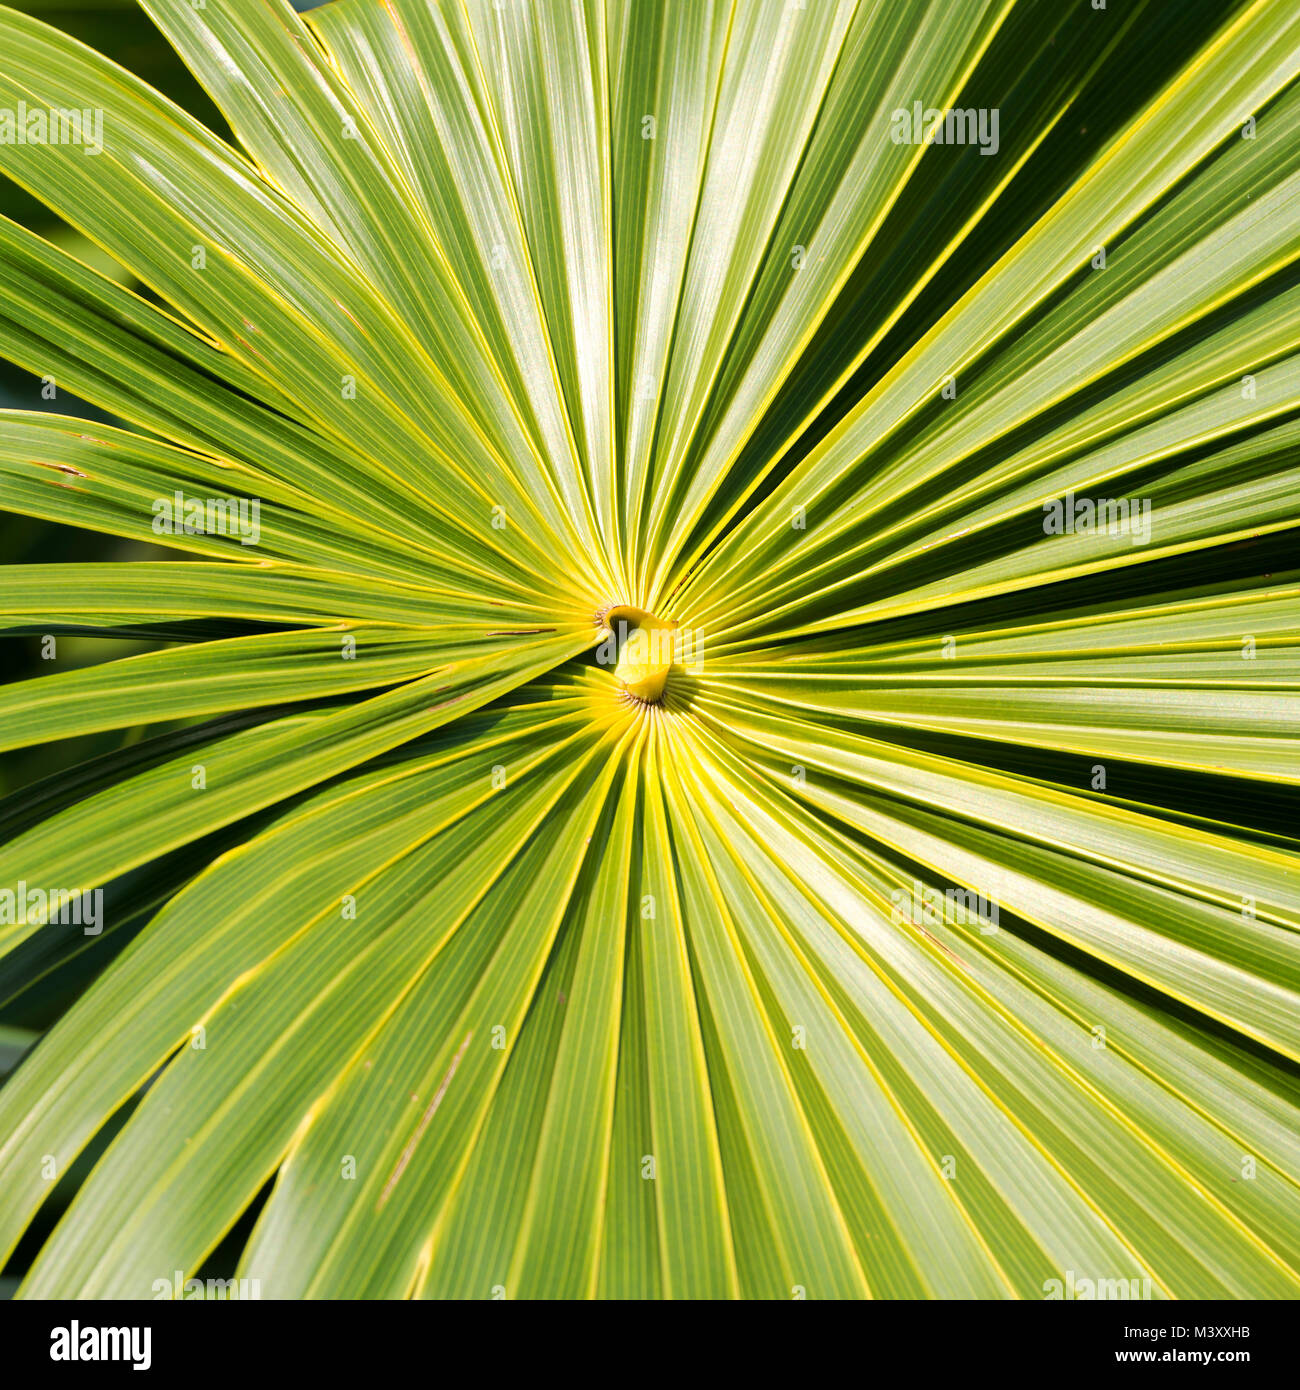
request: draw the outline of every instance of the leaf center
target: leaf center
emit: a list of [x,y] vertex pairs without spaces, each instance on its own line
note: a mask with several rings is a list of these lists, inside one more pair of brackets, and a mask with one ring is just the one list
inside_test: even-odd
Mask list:
[[675,661],[678,623],[674,620],[665,620],[646,610],[629,605],[614,605],[599,615],[605,635],[597,651],[597,662],[602,665],[613,665],[615,678],[625,695],[644,704],[660,703],[670,670]]

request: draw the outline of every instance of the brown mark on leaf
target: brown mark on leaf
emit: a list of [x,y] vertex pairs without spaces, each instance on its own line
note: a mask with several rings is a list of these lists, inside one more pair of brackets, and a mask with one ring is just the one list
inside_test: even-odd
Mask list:
[[918,925],[917,930],[931,941],[954,960],[964,970],[967,968],[965,962],[947,946],[935,936],[923,927]]
[[380,1210],[408,1163],[415,1148],[437,1109],[472,1038],[472,1030],[466,1036],[452,1060],[447,1072],[424,1113],[414,1133],[404,1149],[393,1172],[383,1190],[376,1206],[376,1211]]
[[332,297],[333,301],[358,330],[362,330],[362,326],[353,314],[342,301],[336,297]]

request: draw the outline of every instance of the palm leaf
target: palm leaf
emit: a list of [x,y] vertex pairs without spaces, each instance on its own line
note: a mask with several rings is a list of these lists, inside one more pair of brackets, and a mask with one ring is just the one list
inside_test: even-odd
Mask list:
[[[0,143],[0,169],[124,267],[125,284],[0,218],[0,353],[122,422],[0,411],[0,508],[175,550],[174,559],[11,565],[0,571],[0,622],[8,634],[143,636],[153,649],[0,689],[0,748],[147,729],[0,802],[0,886],[108,892],[103,938],[0,911],[0,1007],[94,967],[38,1037],[0,1015],[0,1252],[12,1253],[78,1155],[113,1135],[23,1275],[24,1296],[144,1297],[242,1232],[238,1271],[271,1297],[1044,1297],[1058,1280],[1146,1279],[1155,1297],[1295,1297],[1300,1288],[1298,1163],[1300,575],[1293,563],[1300,393],[1300,13],[1271,3],[1059,7],[973,2],[338,0],[303,19],[280,0],[196,6],[142,3],[229,122],[235,148],[138,79],[36,19],[0,8],[0,106],[100,108],[105,148]],[[997,150],[890,138],[914,102],[1002,115]],[[629,694],[612,664],[632,628],[676,643],[662,698]],[[257,534],[154,524],[175,496],[257,499]],[[1046,524],[1076,498],[1135,501],[1118,526]]]

